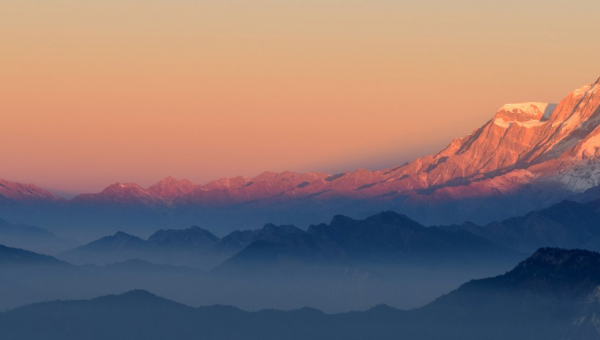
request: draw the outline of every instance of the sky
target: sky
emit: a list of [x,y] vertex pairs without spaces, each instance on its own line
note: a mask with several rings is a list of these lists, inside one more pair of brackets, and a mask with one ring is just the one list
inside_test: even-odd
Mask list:
[[485,123],[502,104],[529,101],[558,102],[574,89],[600,78],[599,0],[542,1],[426,0],[310,0],[298,1],[86,0],[1,0],[0,11],[0,178],[39,185],[65,195],[97,191],[115,182],[136,182],[146,187],[169,175],[201,184],[211,180],[239,175],[254,176],[264,171],[320,171],[334,173],[364,168],[373,170],[389,167],[439,150],[456,137],[463,136]]

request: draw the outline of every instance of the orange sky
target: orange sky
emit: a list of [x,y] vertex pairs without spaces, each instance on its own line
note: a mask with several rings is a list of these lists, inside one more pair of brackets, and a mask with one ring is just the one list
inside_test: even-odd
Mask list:
[[0,2],[0,178],[33,183],[48,188],[74,192],[98,191],[110,183],[134,181],[146,186],[168,175],[201,183],[226,176],[253,176],[265,170],[319,171],[336,172],[361,168],[375,169],[400,163],[444,147],[452,138],[465,135],[488,120],[499,106],[507,102],[560,100],[573,89],[599,78],[600,1],[512,1],[375,0],[235,1],[147,0],[109,1],[73,0],[7,0]]

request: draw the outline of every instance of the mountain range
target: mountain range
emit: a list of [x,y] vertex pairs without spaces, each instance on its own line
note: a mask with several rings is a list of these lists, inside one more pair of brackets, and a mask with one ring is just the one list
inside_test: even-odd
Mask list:
[[[597,186],[600,182],[599,160],[600,152],[600,78],[593,83],[577,89],[557,104],[537,103],[508,104],[500,108],[491,120],[467,136],[455,139],[445,148],[439,152],[396,167],[375,171],[362,169],[333,175],[324,173],[265,172],[253,178],[245,177],[223,178],[199,186],[187,180],[179,181],[169,177],[146,189],[134,183],[115,183],[99,193],[83,194],[68,201],[36,186],[0,181],[0,214],[13,220],[33,223],[42,226],[121,225],[163,225],[204,223],[220,233],[238,229],[242,225],[269,222],[303,224],[340,213],[358,217],[365,217],[378,211],[391,210],[406,213],[424,224],[452,224],[470,220],[477,223],[485,223],[510,217],[548,206]],[[40,206],[52,206],[45,211]],[[39,206],[33,212],[31,205]]]
[[206,230],[195,226],[187,229],[177,230],[159,230],[145,240],[141,238],[122,232],[118,232],[111,236],[107,236],[82,246],[60,253],[57,257],[76,264],[91,264],[104,265],[117,262],[135,259],[140,259],[160,264],[182,265],[205,269],[223,261],[239,248],[229,251],[215,252],[215,245],[221,240]]
[[221,273],[228,272],[238,275],[242,272],[256,274],[267,266],[296,271],[295,265],[302,264],[313,266],[345,265],[354,267],[374,264],[398,266],[403,265],[417,266],[421,264],[427,267],[453,263],[465,266],[474,262],[502,261],[507,262],[516,258],[517,253],[462,228],[450,228],[426,227],[404,215],[388,211],[377,214],[362,220],[357,220],[341,215],[336,215],[329,224],[311,225],[306,231],[291,225],[266,224],[262,229],[234,231],[220,239],[208,231],[195,226],[191,228],[179,230],[159,230],[145,240],[122,231],[57,255],[61,259],[78,264],[92,263],[100,265],[133,259],[141,259],[155,263],[186,266],[208,269],[218,266],[215,270]]
[[198,339],[338,339],[416,339],[423,340],[516,339],[594,340],[600,338],[597,314],[600,310],[598,290],[600,286],[600,254],[588,251],[542,248],[510,271],[500,276],[471,281],[421,308],[404,311],[381,305],[362,312],[327,314],[311,308],[303,308],[290,311],[267,310],[248,312],[232,307],[216,306],[195,308],[165,299],[143,290],[135,290],[119,295],[110,295],[88,300],[46,302],[29,305],[0,314],[0,326],[4,339],[121,339]]
[[220,238],[199,227],[177,230],[160,230],[146,240],[121,232],[98,240],[58,255],[61,259],[80,264],[86,263],[103,264],[137,258],[157,263],[164,263],[209,269],[219,265],[223,267],[234,266],[236,274],[243,268],[249,272],[259,272],[251,265],[258,263],[282,264],[287,263],[333,263],[357,266],[365,264],[423,264],[428,266],[445,261],[458,261],[464,265],[478,259],[482,261],[513,258],[516,254],[528,254],[541,247],[579,248],[600,252],[600,200],[580,202],[566,200],[546,208],[530,212],[524,215],[482,225],[469,222],[460,224],[426,227],[404,215],[389,211],[376,214],[364,219],[355,219],[342,215],[335,215],[329,224],[323,223],[309,226],[306,231],[292,225],[266,224],[262,229],[234,231]]

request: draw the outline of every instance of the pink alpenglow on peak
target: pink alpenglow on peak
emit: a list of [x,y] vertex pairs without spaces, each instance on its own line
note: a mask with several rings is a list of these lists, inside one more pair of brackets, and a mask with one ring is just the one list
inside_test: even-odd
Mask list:
[[116,183],[104,189],[102,192],[93,194],[84,194],[74,197],[70,202],[74,204],[101,205],[115,205],[131,206],[140,205],[153,207],[157,208],[161,207],[165,207],[169,205],[170,201],[156,195],[134,183]]
[[40,188],[32,184],[25,184],[7,181],[0,178],[0,202],[30,203],[49,202],[62,202],[64,199],[46,190]]
[[177,197],[191,192],[196,188],[196,185],[187,179],[179,180],[169,176],[148,188],[148,192],[160,197],[172,200]]

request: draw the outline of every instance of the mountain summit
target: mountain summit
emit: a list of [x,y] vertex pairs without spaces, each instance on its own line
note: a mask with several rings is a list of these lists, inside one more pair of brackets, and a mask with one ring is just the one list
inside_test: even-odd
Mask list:
[[177,197],[191,192],[195,189],[196,185],[187,179],[179,180],[169,176],[154,185],[148,188],[148,192],[161,197],[172,200]]

